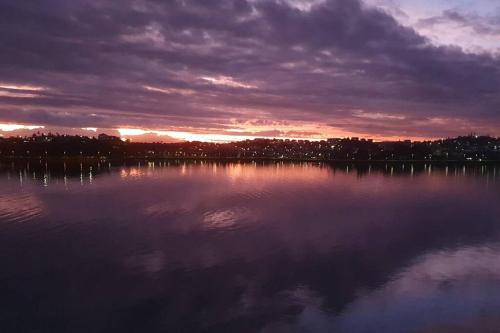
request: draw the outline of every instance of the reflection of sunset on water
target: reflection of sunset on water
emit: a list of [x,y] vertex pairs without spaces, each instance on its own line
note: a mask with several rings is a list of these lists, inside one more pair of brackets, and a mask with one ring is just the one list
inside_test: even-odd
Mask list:
[[[381,332],[401,332],[409,325],[424,330],[450,324],[491,326],[482,316],[496,317],[500,292],[497,263],[499,227],[496,222],[500,215],[498,183],[500,174],[498,166],[420,164],[288,163],[153,160],[94,162],[83,159],[77,162],[64,161],[0,163],[0,252],[5,254],[1,272],[16,289],[16,281],[22,281],[22,290],[43,290],[49,294],[45,299],[67,305],[63,310],[68,316],[85,309],[68,301],[66,284],[52,283],[53,279],[70,279],[80,299],[99,306],[108,317],[123,320],[113,311],[116,302],[129,307],[139,306],[144,298],[158,297],[161,309],[174,314],[177,308],[166,301],[174,299],[200,320],[206,316],[196,311],[200,299],[224,325],[232,315],[239,323],[247,317],[256,322],[263,312],[276,314],[259,323],[261,332],[294,332],[305,327],[311,331],[349,333],[363,333],[375,323]],[[191,324],[180,315],[169,319],[174,326]],[[25,316],[34,317],[33,311],[17,308],[15,301],[6,301]],[[100,284],[89,283],[98,276]],[[139,296],[130,298],[132,289]]]

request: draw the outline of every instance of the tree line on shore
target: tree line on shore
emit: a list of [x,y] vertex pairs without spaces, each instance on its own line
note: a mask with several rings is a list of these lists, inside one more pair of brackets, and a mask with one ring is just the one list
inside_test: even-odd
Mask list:
[[0,158],[43,158],[96,157],[105,159],[112,158],[200,158],[263,159],[337,160],[414,160],[429,161],[444,160],[467,161],[500,161],[500,138],[471,135],[432,141],[394,141],[376,142],[370,139],[348,138],[334,138],[320,141],[273,139],[257,139],[225,143],[189,142],[163,143],[159,142],[147,143],[125,141],[118,137],[101,134],[96,137],[77,136],[73,135],[35,134],[29,137],[20,137],[0,138]]

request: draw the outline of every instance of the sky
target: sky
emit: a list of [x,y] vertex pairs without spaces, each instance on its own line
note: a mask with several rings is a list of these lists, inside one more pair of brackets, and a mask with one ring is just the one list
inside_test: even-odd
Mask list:
[[36,131],[91,135],[103,132],[138,141],[177,141],[182,140],[227,141],[266,137],[313,139],[356,136],[379,140],[440,138],[473,133],[500,136],[500,3],[496,0],[168,0],[44,0],[0,0],[0,136],[29,134]]

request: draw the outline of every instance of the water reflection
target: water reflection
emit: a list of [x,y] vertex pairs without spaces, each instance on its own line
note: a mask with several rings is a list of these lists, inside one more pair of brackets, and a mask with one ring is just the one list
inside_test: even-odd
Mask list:
[[0,328],[8,332],[337,332],[443,332],[487,329],[500,322],[500,268],[497,260],[500,249],[498,167],[494,165],[366,164],[220,163],[173,161],[98,163],[92,161],[57,163],[17,162],[0,165],[0,295]]
[[[452,177],[483,176],[495,182],[499,177],[500,166],[496,164],[483,165],[477,164],[462,164],[388,163],[323,163],[259,162],[238,163],[224,162],[186,161],[171,160],[167,161],[153,161],[145,162],[132,160],[117,162],[107,162],[103,165],[99,160],[89,159],[83,161],[67,160],[52,161],[36,160],[26,161],[20,160],[9,162],[0,162],[0,174],[10,180],[17,173],[20,184],[28,178],[39,179],[48,187],[51,177],[67,179],[79,177],[81,184],[91,183],[95,176],[103,173],[108,174],[119,169],[121,177],[136,177],[152,175],[156,168],[178,168],[181,175],[186,175],[195,168],[197,172],[201,169],[211,169],[215,176],[220,168],[230,177],[234,179],[242,176],[247,177],[253,177],[256,173],[251,171],[260,168],[258,173],[262,175],[262,170],[284,170],[288,176],[293,177],[290,173],[294,170],[299,170],[299,174],[305,169],[312,169],[316,170],[327,169],[334,174],[338,172],[348,174],[354,171],[358,177],[370,175],[374,172],[388,176],[412,176],[425,174],[429,176],[436,174],[440,176]],[[318,173],[314,173],[315,178]]]

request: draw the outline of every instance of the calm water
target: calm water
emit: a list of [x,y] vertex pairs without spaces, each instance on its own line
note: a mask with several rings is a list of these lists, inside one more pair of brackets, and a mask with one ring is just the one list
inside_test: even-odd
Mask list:
[[275,164],[154,163],[121,165],[19,163],[0,165],[0,332],[397,332],[479,332],[500,327],[500,168],[493,166],[353,165]]

